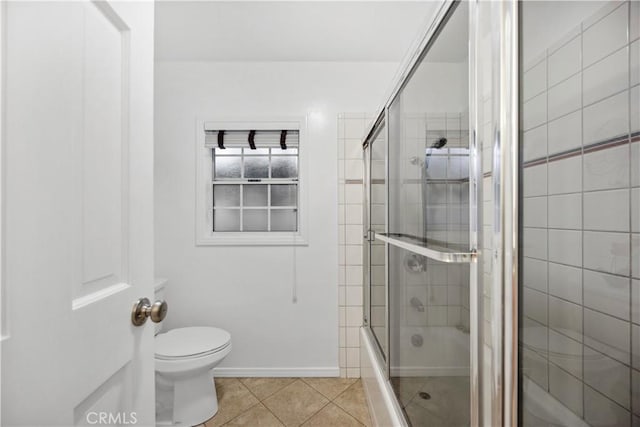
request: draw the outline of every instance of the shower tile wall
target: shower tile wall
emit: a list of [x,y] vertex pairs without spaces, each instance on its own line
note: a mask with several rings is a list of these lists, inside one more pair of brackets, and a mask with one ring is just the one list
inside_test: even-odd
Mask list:
[[[426,114],[405,114],[402,125],[401,137],[402,145],[399,156],[401,164],[397,169],[400,174],[397,181],[401,191],[397,196],[397,206],[403,206],[399,216],[392,216],[392,232],[436,240],[447,244],[468,246],[469,239],[468,132],[468,115],[463,113],[430,113]],[[399,272],[401,277],[394,277],[397,284],[403,284],[404,295],[398,295],[406,306],[400,312],[404,318],[399,320],[406,326],[456,326],[468,331],[469,327],[469,269],[463,265],[438,263],[420,256],[407,253],[403,261],[404,267]],[[428,148],[441,138],[447,138],[447,144],[439,149]]]
[[576,28],[568,29],[565,37],[546,49],[543,55],[524,67],[523,100],[523,245],[523,353],[522,368],[526,376],[591,425],[627,425],[640,423],[640,78],[639,2],[611,2]]
[[360,354],[359,329],[362,324],[363,314],[363,259],[362,255],[363,245],[363,160],[362,139],[365,127],[373,116],[363,113],[347,113],[338,115],[338,185],[339,203],[338,207],[339,247],[339,357],[340,376],[345,377],[356,378],[360,376]]

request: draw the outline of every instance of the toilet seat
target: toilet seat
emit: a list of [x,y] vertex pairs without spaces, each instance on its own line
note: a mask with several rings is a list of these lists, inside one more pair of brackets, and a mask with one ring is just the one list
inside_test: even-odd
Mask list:
[[177,328],[156,336],[155,343],[155,358],[162,360],[179,360],[184,359],[197,358],[213,354],[221,351],[230,346],[231,342],[231,337],[228,332],[218,328],[210,327],[186,327],[184,328]]

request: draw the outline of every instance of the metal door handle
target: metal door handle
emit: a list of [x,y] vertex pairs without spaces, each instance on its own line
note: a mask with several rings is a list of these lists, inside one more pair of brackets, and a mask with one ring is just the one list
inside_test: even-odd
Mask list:
[[151,318],[152,322],[157,323],[161,322],[166,316],[169,307],[165,301],[156,301],[155,303],[151,304],[148,298],[139,298],[134,304],[132,310],[131,317],[133,325],[140,326],[146,322],[147,318]]

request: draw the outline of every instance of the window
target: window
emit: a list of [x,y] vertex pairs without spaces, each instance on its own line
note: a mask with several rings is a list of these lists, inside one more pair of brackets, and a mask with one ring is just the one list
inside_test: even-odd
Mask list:
[[200,245],[235,245],[254,244],[295,245],[306,244],[303,233],[304,223],[302,215],[304,198],[302,196],[303,180],[301,176],[304,149],[300,144],[304,134],[304,120],[286,121],[251,121],[199,122],[197,143],[198,161],[198,183],[197,206],[196,243]]
[[213,232],[256,232],[279,231],[298,231],[297,213],[298,209],[298,148],[283,149],[279,148],[212,148],[213,186]]

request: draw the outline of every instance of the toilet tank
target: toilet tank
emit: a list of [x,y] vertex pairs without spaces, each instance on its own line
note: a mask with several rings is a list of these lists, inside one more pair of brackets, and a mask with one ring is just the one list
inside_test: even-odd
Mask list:
[[[164,278],[156,278],[154,282],[154,298],[152,302],[165,300],[165,292],[168,281],[168,279]],[[160,333],[162,329],[163,325],[163,321],[158,323],[154,323],[154,336]]]

